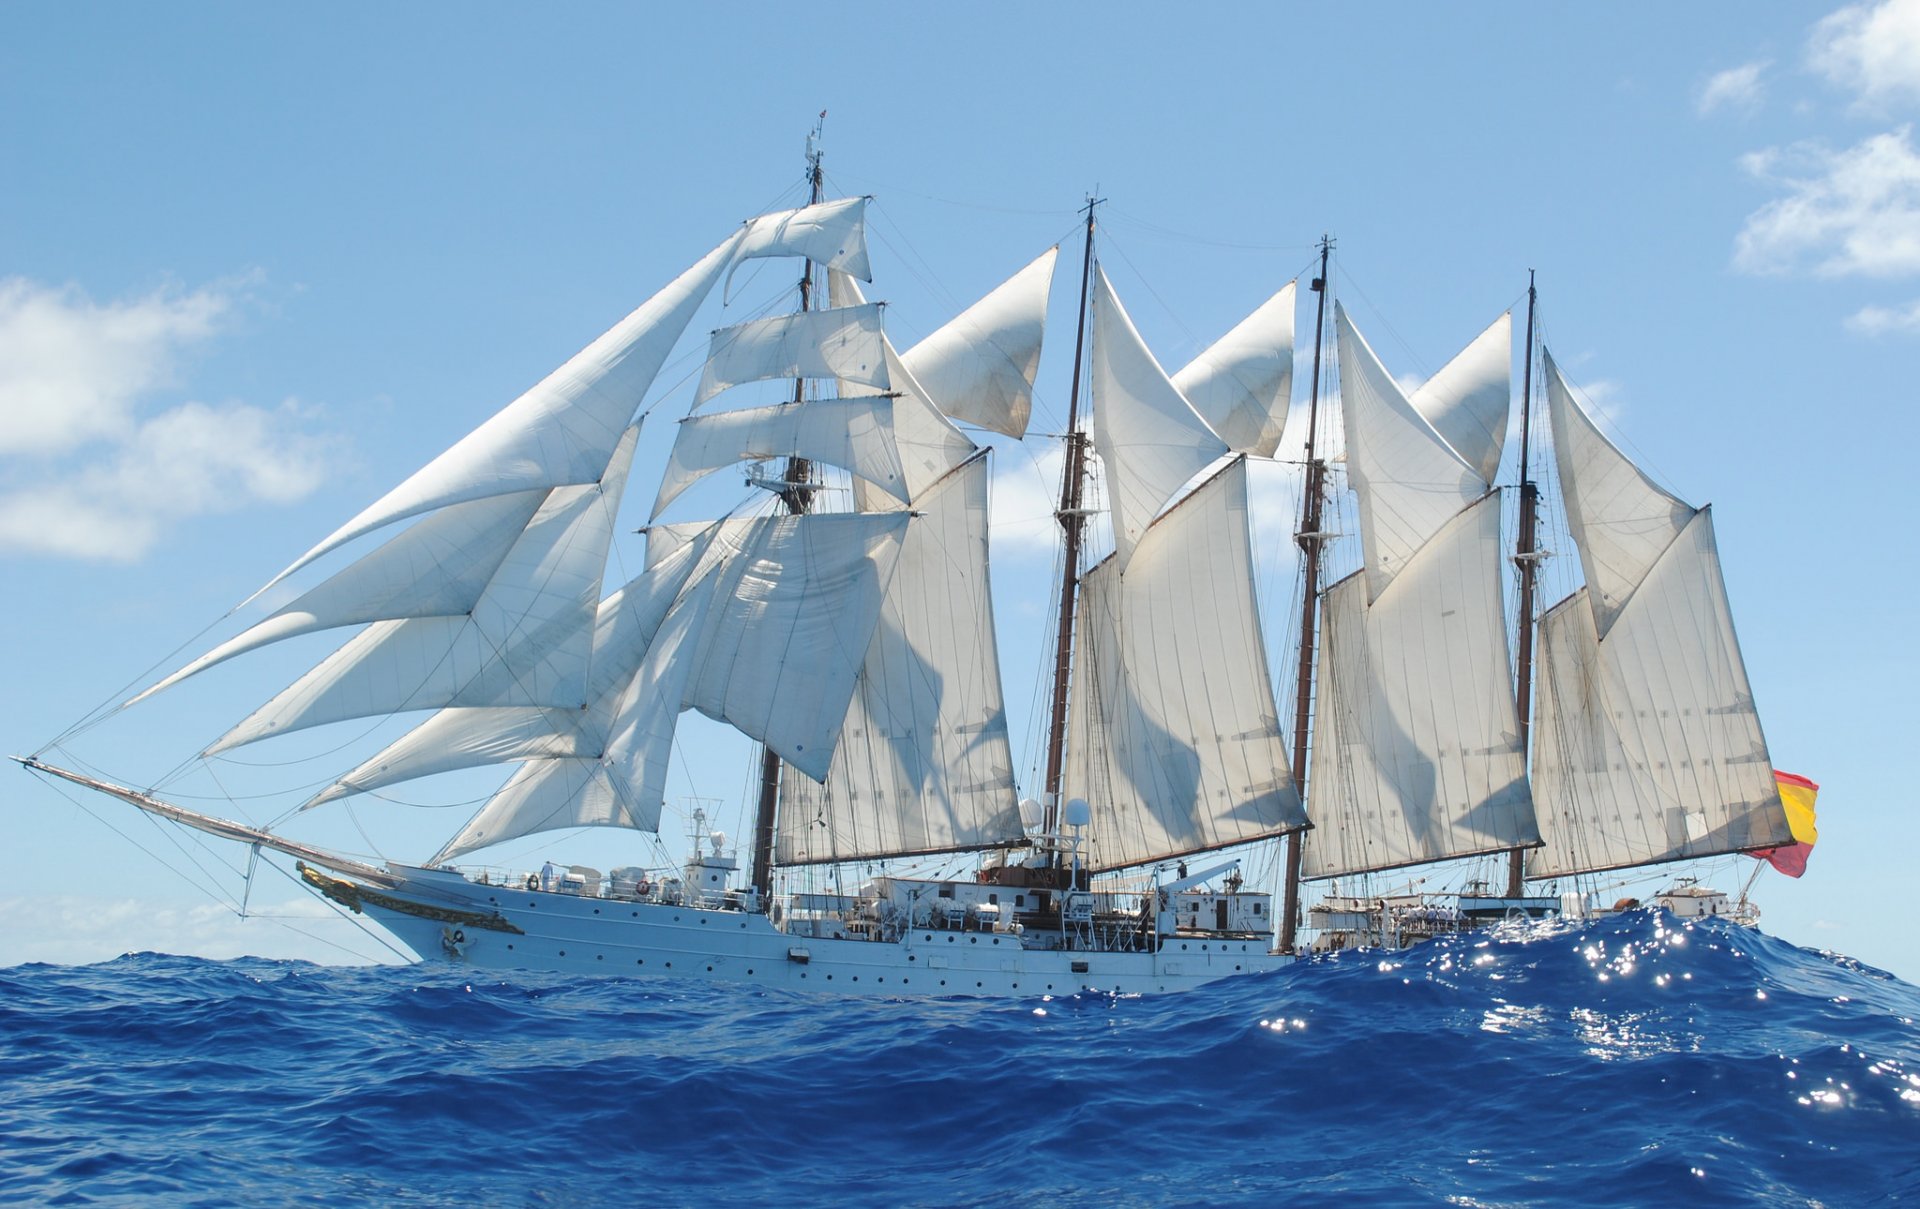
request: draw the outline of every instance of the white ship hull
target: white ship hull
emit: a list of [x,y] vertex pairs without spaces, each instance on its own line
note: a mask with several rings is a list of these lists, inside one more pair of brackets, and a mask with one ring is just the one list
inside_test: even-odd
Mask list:
[[893,940],[796,936],[780,930],[766,913],[572,895],[471,882],[454,872],[394,867],[404,882],[392,889],[373,889],[312,872],[307,877],[330,897],[378,921],[424,961],[443,961],[485,969],[521,969],[592,975],[673,977],[848,995],[1048,995],[1091,991],[1129,994],[1180,991],[1232,976],[1280,968],[1293,961],[1259,938],[1165,937],[1156,952],[1079,951],[1028,947],[1017,934],[912,928]]

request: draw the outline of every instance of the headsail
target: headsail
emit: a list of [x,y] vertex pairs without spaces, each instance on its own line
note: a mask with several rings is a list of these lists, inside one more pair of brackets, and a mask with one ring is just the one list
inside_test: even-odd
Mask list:
[[585,705],[593,626],[612,529],[638,433],[629,429],[601,483],[552,490],[475,599],[464,612],[377,621],[213,744],[210,755],[277,734],[347,719],[454,706],[536,705],[579,708]]
[[743,236],[736,234],[537,385],[302,556],[268,583],[268,587],[352,539],[396,521],[451,504],[532,489],[595,483],[603,476],[614,449],[670,352],[734,254]]

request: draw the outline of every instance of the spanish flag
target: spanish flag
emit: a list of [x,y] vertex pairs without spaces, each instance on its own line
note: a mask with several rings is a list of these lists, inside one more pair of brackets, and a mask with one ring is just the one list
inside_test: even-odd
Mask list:
[[1765,860],[1787,876],[1798,878],[1804,873],[1808,857],[1817,838],[1815,807],[1818,785],[1807,778],[1775,770],[1777,786],[1795,844],[1753,851],[1749,855]]

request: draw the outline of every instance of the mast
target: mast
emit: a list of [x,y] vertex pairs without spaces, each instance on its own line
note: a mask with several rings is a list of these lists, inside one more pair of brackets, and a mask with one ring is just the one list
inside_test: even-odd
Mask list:
[[[1306,474],[1301,529],[1295,536],[1304,556],[1304,571],[1292,768],[1295,783],[1304,798],[1307,782],[1307,749],[1318,602],[1318,582],[1324,536],[1321,531],[1326,462],[1316,452],[1317,421],[1331,238],[1323,235],[1320,251],[1320,273],[1310,286],[1318,296],[1308,430],[1305,449]],[[1304,830],[1290,837],[1285,872],[1283,912],[1278,946],[1281,952],[1293,952],[1299,919],[1299,890]]]
[[1069,418],[1060,506],[1056,514],[1065,536],[1045,782],[1043,835],[1058,833],[1061,817],[1060,793],[1063,773],[1074,616],[1079,579],[1078,566],[1085,516],[1082,501],[1086,438],[1078,425],[1095,219],[1096,198],[1089,196],[1086,207],[1085,245],[1074,363],[1069,400]]
[[[1521,752],[1527,752],[1530,726],[1534,628],[1534,599],[1539,558],[1536,533],[1539,490],[1530,477],[1530,440],[1531,384],[1534,354],[1536,295],[1533,273],[1530,269],[1523,383],[1518,533],[1514,561],[1520,572],[1516,677],[1516,699]],[[1524,892],[1524,849],[1516,848],[1510,851],[1506,897],[1517,898]]]
[[[750,884],[763,899],[771,890],[771,867],[775,844],[781,761],[772,749],[763,747],[760,790],[754,830]],[[779,493],[790,514],[800,515],[809,512],[814,491],[807,483],[812,471],[809,460],[795,457],[788,459]],[[817,146],[825,116],[824,110],[807,140],[808,177],[810,189],[809,204],[820,204],[823,192],[822,153]],[[799,282],[799,311],[811,310],[814,266],[811,259],[803,259],[803,272]],[[804,402],[805,378],[795,377],[793,403]]]

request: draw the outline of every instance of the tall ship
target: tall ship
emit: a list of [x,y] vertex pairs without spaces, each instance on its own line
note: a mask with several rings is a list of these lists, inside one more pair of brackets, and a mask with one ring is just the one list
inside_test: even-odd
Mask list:
[[[1413,939],[1354,879],[1468,857],[1501,861],[1509,879],[1486,912],[1562,910],[1579,875],[1726,853],[1783,853],[1812,838],[1783,805],[1733,633],[1708,512],[1662,491],[1600,432],[1528,329],[1518,488],[1497,485],[1512,414],[1509,317],[1416,391],[1401,386],[1330,294],[1328,239],[1320,244],[1303,445],[1284,447],[1294,383],[1294,283],[1173,374],[1150,352],[1099,263],[1097,201],[1089,197],[1077,258],[1051,248],[940,329],[897,349],[870,286],[865,197],[826,199],[819,155],[810,147],[806,204],[749,219],[607,333],[289,565],[253,598],[261,618],[114,709],[153,709],[179,683],[289,638],[349,630],[347,641],[198,754],[202,763],[324,726],[405,719],[412,727],[335,770],[288,815],[379,800],[422,779],[504,769],[472,816],[420,863],[365,859],[202,810],[71,766],[62,739],[20,763],[225,841],[291,856],[306,887],[386,930],[419,959],[609,975],[661,975],[852,994],[1160,993],[1278,967],[1312,948]],[[1008,730],[990,578],[987,436],[1058,449],[1060,550],[1043,684],[1044,769],[1022,797]],[[578,847],[612,832],[661,832],[682,721],[695,712],[752,741],[750,828],[737,844],[696,804],[683,859],[516,868],[483,863],[497,845],[558,833]],[[1248,470],[1276,456],[1302,462],[1298,613],[1274,673],[1257,595]],[[1533,618],[1539,499],[1530,464],[1534,362],[1542,366],[1560,500],[1586,585]],[[1028,437],[1034,382],[1056,268],[1075,260],[1077,310],[1066,432]],[[788,264],[799,272],[784,301],[711,329],[697,373],[662,381],[698,316],[736,308],[737,277]],[[643,440],[665,443],[638,575],[612,583],[617,514]],[[1360,566],[1333,578],[1335,540],[1343,476],[1357,511]],[[702,510],[725,471],[745,473],[746,503]],[[1503,500],[1518,501],[1518,542],[1504,537]],[[1303,886],[1324,896],[1303,918]]]

